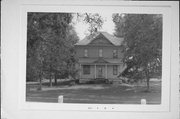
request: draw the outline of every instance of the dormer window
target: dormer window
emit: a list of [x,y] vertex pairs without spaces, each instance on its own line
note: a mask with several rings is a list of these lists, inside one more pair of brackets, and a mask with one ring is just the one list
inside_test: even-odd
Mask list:
[[117,50],[113,50],[113,58],[118,58],[118,55]]
[[102,51],[103,53],[102,49],[99,49],[99,57],[102,57]]
[[88,57],[88,50],[86,48],[84,51],[84,57]]

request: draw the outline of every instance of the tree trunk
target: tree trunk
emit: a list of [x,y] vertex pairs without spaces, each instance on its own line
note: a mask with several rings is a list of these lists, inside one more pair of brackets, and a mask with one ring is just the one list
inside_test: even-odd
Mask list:
[[151,79],[147,78],[147,90],[149,93],[150,89],[149,80]]
[[52,78],[50,78],[50,87],[52,87]]
[[50,87],[52,87],[52,73],[50,76],[50,83],[49,81],[50,85],[49,83]]
[[55,72],[54,81],[54,82],[57,87],[57,74]]
[[42,90],[42,75],[40,74],[38,78],[39,78],[39,86],[37,90]]
[[38,90],[42,90],[42,79],[40,78],[39,82],[39,86]]
[[150,82],[149,73],[147,70],[145,72],[146,78],[147,90],[145,91],[149,92],[150,91],[150,87],[149,80]]

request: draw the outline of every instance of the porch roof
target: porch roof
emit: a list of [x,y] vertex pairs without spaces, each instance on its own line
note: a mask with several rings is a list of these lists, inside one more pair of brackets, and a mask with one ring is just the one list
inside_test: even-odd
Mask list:
[[122,64],[123,63],[121,59],[117,59],[103,58],[80,58],[79,61],[80,64]]

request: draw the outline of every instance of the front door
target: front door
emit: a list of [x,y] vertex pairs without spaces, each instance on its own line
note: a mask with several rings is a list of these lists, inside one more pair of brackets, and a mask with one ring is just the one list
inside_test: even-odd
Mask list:
[[97,70],[97,74],[98,78],[103,78],[104,76],[103,77],[104,72],[103,74],[104,70],[103,66],[98,66]]

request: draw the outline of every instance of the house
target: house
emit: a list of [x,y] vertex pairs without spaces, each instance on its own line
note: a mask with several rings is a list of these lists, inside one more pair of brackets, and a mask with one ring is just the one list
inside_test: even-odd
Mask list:
[[114,80],[118,78],[118,74],[124,70],[125,68],[125,66],[122,61],[123,56],[122,49],[122,44],[123,38],[118,38],[106,32],[96,32],[95,34],[85,37],[84,39],[75,44],[76,55],[78,58],[79,78],[79,79],[83,80],[98,79],[103,79]]

